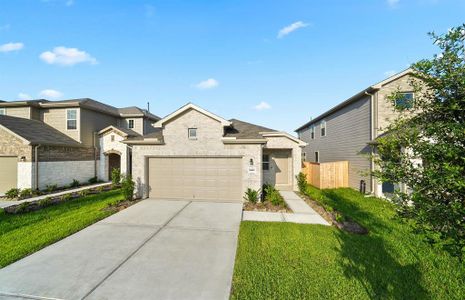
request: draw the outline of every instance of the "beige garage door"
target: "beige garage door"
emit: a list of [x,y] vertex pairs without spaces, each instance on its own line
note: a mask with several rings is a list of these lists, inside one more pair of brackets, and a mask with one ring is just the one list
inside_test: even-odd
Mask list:
[[7,191],[12,188],[17,187],[17,157],[0,157],[0,195],[3,195]]
[[207,157],[158,157],[156,158],[149,158],[148,164],[149,172],[149,196],[153,198],[178,199],[203,200],[226,201],[242,201],[242,175],[241,158]]

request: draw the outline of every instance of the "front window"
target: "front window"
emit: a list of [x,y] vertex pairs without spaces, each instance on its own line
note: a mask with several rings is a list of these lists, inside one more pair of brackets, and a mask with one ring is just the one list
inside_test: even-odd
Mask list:
[[77,129],[77,109],[68,109],[67,112],[67,130],[73,130]]
[[128,120],[128,127],[129,129],[133,129],[134,127],[134,120]]
[[268,154],[264,154],[262,157],[262,169],[265,170],[269,170],[270,160],[270,158]]
[[320,131],[322,132],[320,132],[322,137],[325,136],[326,136],[326,121],[322,121],[320,124]]
[[6,109],[4,108],[0,108],[0,115],[6,115]]
[[396,108],[401,109],[409,109],[413,107],[414,101],[414,94],[411,92],[405,92],[399,94],[395,101],[395,104]]
[[189,139],[193,139],[193,140],[197,139],[197,129],[195,128],[189,128],[188,131],[188,137]]

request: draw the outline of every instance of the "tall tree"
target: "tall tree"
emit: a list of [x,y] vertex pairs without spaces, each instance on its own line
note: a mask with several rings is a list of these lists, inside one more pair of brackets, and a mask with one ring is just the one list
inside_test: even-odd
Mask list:
[[[422,60],[412,65],[413,73],[411,84],[415,95],[413,105],[394,106],[400,113],[398,118],[386,128],[388,133],[379,138],[375,160],[379,167],[374,173],[380,180],[405,184],[408,188],[397,192],[394,198],[400,205],[400,211],[403,216],[413,219],[419,228],[435,241],[439,241],[453,254],[463,259],[465,255],[465,57],[465,24],[440,35],[429,33],[431,38],[441,51],[431,59]],[[389,97],[389,101],[395,101],[404,96],[399,91]]]

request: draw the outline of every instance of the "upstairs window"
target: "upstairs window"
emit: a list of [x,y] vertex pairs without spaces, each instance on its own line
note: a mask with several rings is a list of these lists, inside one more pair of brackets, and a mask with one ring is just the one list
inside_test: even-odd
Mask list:
[[320,124],[320,133],[322,137],[326,136],[326,121],[322,121]]
[[128,120],[128,127],[129,129],[133,129],[134,127],[134,120]]
[[198,139],[197,138],[197,128],[189,128],[188,131],[188,138],[194,140]]
[[268,154],[264,154],[262,157],[262,169],[265,170],[269,170],[270,160],[270,156]]
[[0,108],[0,115],[6,115],[6,109],[4,108]]
[[395,104],[396,108],[401,109],[409,109],[413,107],[414,101],[414,96],[413,92],[403,92],[405,93],[400,93],[398,98],[395,100]]
[[67,112],[67,130],[76,130],[77,128],[77,109],[68,109]]

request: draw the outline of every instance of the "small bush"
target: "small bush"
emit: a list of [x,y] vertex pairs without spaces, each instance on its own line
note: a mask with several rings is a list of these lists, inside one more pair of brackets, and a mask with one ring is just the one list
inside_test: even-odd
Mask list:
[[46,207],[52,204],[52,199],[50,197],[46,197],[46,198],[39,200],[39,206],[44,207]]
[[48,184],[50,185],[46,185],[46,191],[50,193],[56,190],[57,190],[58,186],[55,184]]
[[270,185],[266,184],[265,186],[264,184],[264,199],[261,201],[266,201],[271,203],[276,206],[284,206],[285,204],[284,199],[276,188]]
[[72,197],[72,195],[70,194],[65,194],[61,196],[61,200],[64,201],[69,201]]
[[5,193],[5,196],[9,199],[13,199],[18,198],[18,197],[20,194],[20,189],[16,188],[13,188],[9,190]]
[[122,179],[121,184],[122,193],[124,197],[125,200],[133,200],[134,194],[135,184],[132,179],[131,175],[124,175]]
[[300,192],[303,193],[306,191],[308,185],[306,175],[304,173],[300,172],[296,177],[298,186]]
[[249,187],[245,193],[244,199],[252,203],[257,203],[259,199],[259,194],[260,192],[256,190],[250,188]]
[[30,188],[26,188],[26,189],[21,190],[19,195],[21,199],[22,198],[28,198],[32,196],[32,190]]
[[78,180],[74,179],[73,178],[72,184],[71,182],[70,187],[74,188],[79,187],[80,183]]
[[96,176],[91,178],[88,180],[89,185],[90,184],[94,184],[98,182],[98,178]]
[[120,169],[118,168],[116,168],[112,170],[111,175],[111,180],[114,186],[120,184],[121,180],[121,176]]

